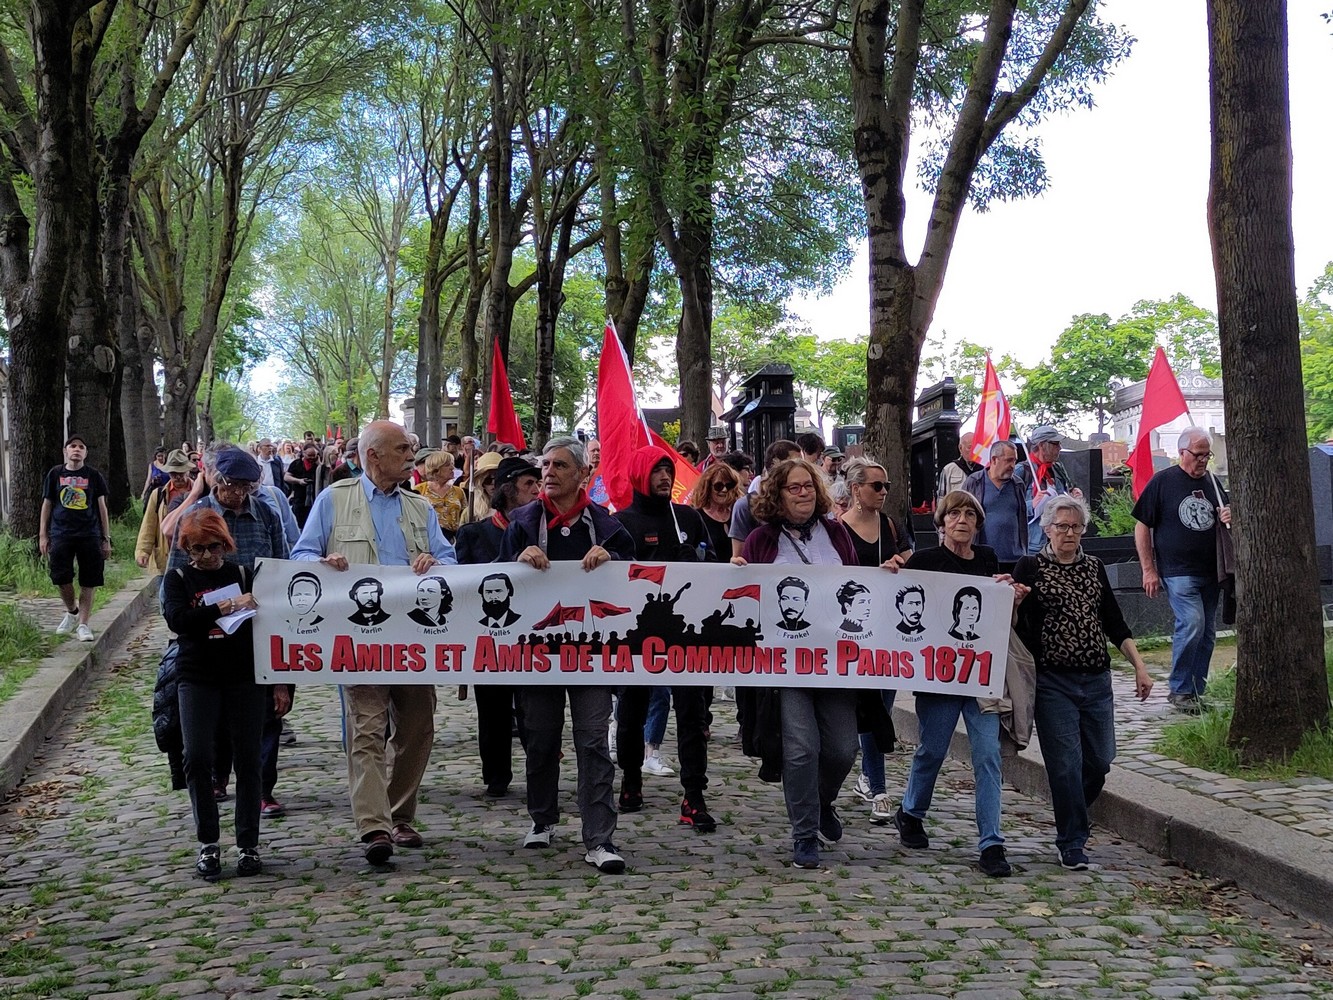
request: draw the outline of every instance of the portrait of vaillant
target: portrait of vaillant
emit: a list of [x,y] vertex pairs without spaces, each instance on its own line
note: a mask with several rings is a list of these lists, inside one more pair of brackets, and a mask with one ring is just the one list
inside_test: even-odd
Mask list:
[[357,610],[347,618],[351,623],[363,626],[373,626],[381,624],[392,616],[381,607],[384,587],[379,580],[374,578],[362,578],[355,583],[349,591],[349,596],[356,602]]
[[809,595],[809,586],[805,581],[793,576],[788,576],[779,581],[776,587],[780,617],[777,627],[788,632],[796,632],[808,629],[809,624],[805,617]]
[[868,586],[856,581],[847,581],[837,590],[836,597],[842,617],[839,627],[842,632],[862,633],[867,631],[871,612],[871,600]]
[[901,634],[909,637],[922,635],[925,630],[923,619],[925,607],[925,589],[919,585],[914,584],[905,587],[898,591],[895,598],[895,605],[901,621],[895,626]]
[[438,576],[428,576],[420,579],[416,586],[415,607],[408,615],[409,619],[422,626],[439,628],[446,625],[446,618],[452,609],[453,599],[452,591],[445,580]]
[[315,607],[322,595],[322,583],[316,574],[308,572],[299,572],[293,575],[288,585],[287,593],[290,609],[287,619],[289,625],[299,629],[312,629],[324,621],[323,617],[315,612]]
[[482,599],[483,617],[478,621],[481,625],[491,628],[508,628],[517,622],[522,616],[511,608],[511,603],[514,592],[513,584],[508,575],[504,573],[494,573],[484,578],[478,591]]
[[975,629],[981,616],[982,598],[981,592],[976,587],[964,587],[956,593],[953,603],[953,623],[948,634],[959,641],[975,641],[981,637]]

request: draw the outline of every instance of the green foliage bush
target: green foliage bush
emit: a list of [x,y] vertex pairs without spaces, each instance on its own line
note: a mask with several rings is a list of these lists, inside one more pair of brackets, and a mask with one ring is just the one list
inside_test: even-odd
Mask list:
[[1100,537],[1132,534],[1136,523],[1132,513],[1134,502],[1131,490],[1127,487],[1119,490],[1111,488],[1105,489],[1100,513],[1094,513],[1092,521]]

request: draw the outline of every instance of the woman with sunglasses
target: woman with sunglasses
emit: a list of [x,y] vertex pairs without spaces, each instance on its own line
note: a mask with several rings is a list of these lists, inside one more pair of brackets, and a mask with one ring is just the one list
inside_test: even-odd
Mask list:
[[[842,467],[852,504],[839,518],[849,532],[859,565],[869,567],[883,567],[899,553],[905,559],[912,554],[912,543],[900,524],[883,510],[889,484],[886,469],[870,458],[856,457]],[[861,753],[861,773],[854,790],[857,795],[869,803],[872,821],[881,824],[891,821],[894,809],[886,787],[884,750],[893,748],[881,748],[872,733],[859,733]],[[882,694],[885,710],[891,714],[895,691],[887,688]]]
[[724,462],[713,462],[699,477],[689,497],[689,502],[701,515],[707,534],[707,545],[719,561],[728,561],[731,551],[731,542],[728,533],[733,507],[742,494],[741,482],[738,474]]
[[[165,574],[162,611],[167,625],[178,637],[177,688],[186,777],[200,849],[195,867],[196,875],[211,882],[222,876],[218,809],[213,790],[214,735],[221,719],[229,729],[236,780],[235,835],[239,856],[235,873],[240,876],[257,875],[262,869],[258,847],[262,783],[260,742],[269,690],[255,683],[250,621],[246,621],[228,635],[219,625],[219,619],[257,606],[250,590],[251,571],[224,559],[236,546],[221,515],[209,507],[189,510],[181,521],[177,544],[189,557],[190,563]],[[210,595],[234,584],[240,592],[237,596],[210,600]]]

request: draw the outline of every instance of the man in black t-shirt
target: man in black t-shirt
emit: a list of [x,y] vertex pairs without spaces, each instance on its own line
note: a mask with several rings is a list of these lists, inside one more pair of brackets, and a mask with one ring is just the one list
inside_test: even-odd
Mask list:
[[[51,469],[45,479],[40,517],[39,546],[41,554],[48,557],[50,577],[59,590],[66,612],[56,630],[58,635],[76,631],[78,640],[90,642],[94,639],[89,623],[95,589],[103,584],[105,561],[111,550],[107,504],[108,487],[101,473],[85,464],[88,448],[80,435],[70,435],[64,446],[64,464]],[[80,587],[76,605],[73,583],[76,560]]]
[[1231,519],[1228,495],[1207,469],[1212,454],[1210,436],[1200,428],[1190,427],[1181,432],[1179,439],[1179,464],[1154,475],[1137,501],[1133,513],[1138,522],[1135,528],[1135,543],[1142,569],[1144,591],[1151,599],[1164,589],[1175,618],[1168,700],[1179,711],[1198,713],[1215,641],[1215,622],[1220,590],[1217,572],[1216,530],[1230,530]]

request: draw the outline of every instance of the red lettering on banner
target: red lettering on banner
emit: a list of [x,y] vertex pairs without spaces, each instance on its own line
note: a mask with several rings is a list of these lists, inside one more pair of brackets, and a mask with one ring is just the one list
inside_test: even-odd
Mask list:
[[[795,651],[795,674],[800,675],[822,675],[827,674],[826,664],[827,651],[821,648],[797,647]],[[839,673],[845,673],[845,669],[840,668]]]
[[[472,667],[474,673],[503,673],[546,672],[550,669],[551,661],[545,643],[532,646],[498,645],[491,636],[479,636],[477,642]],[[456,669],[461,669],[463,646],[453,646],[458,651],[454,659],[458,665]]]
[[912,678],[914,675],[914,661],[912,651],[908,650],[894,651],[895,666],[897,671],[896,676],[903,678]]
[[591,660],[591,648],[585,645],[560,646],[560,671],[565,672],[591,672],[593,668]]
[[[667,646],[661,638],[647,637],[643,641],[642,660],[644,669],[651,674],[669,673],[716,674],[786,674],[786,649],[742,646]],[[805,650],[811,662],[808,673],[826,673],[824,666],[824,650]]]
[[356,661],[355,645],[349,637],[344,635],[334,636],[334,646],[330,667],[333,672],[349,672],[357,670]]
[[461,644],[437,644],[435,648],[435,663],[434,668],[437,672],[462,671],[463,667],[463,659],[462,654],[466,647]]
[[271,636],[271,655],[270,669],[277,671],[303,671],[314,672],[323,669],[319,644],[285,644],[280,636]]

